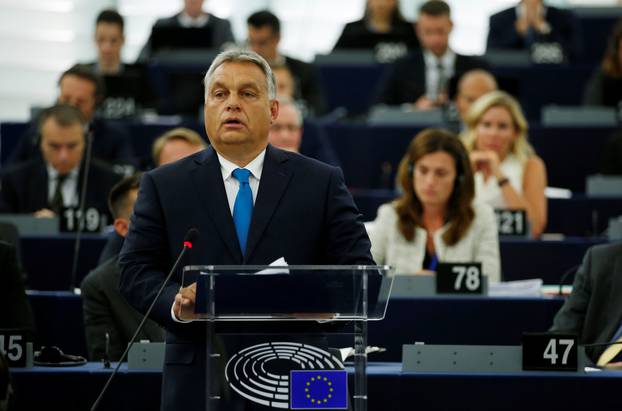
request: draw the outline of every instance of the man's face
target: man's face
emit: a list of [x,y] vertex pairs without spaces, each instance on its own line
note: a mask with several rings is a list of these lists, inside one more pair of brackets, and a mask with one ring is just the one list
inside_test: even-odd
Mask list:
[[280,106],[279,111],[279,115],[270,128],[269,141],[275,147],[294,152],[299,152],[302,135],[302,128],[296,111],[292,104],[285,104]]
[[99,62],[105,65],[118,64],[121,58],[121,49],[124,43],[124,37],[121,28],[118,24],[103,22],[97,24],[95,32],[95,40],[98,51]]
[[194,18],[201,16],[204,0],[184,0],[184,9],[185,13]]
[[82,125],[78,123],[66,127],[60,126],[54,118],[48,118],[43,124],[41,130],[41,143],[40,147],[44,160],[56,170],[59,174],[64,175],[70,172],[79,165],[83,157],[84,145],[84,138]]
[[448,15],[433,16],[425,14],[420,14],[416,23],[416,30],[421,44],[423,48],[428,50],[437,56],[441,56],[448,50],[449,38],[453,25]]
[[480,97],[496,89],[495,85],[487,79],[483,78],[474,77],[467,79],[461,83],[456,98],[456,105],[461,119],[464,119],[468,111],[474,102]]
[[290,71],[284,67],[280,67],[282,68],[274,69],[273,72],[275,77],[277,88],[277,97],[281,98],[294,99],[294,80],[292,76]]
[[204,147],[191,144],[187,141],[182,139],[172,139],[167,141],[162,148],[159,158],[158,165],[168,164],[188,156],[204,149],[202,148]]
[[249,25],[248,28],[248,45],[250,49],[260,55],[265,59],[269,61],[275,60],[277,55],[277,49],[280,38],[280,36],[274,33],[271,27],[267,26],[256,27]]
[[86,122],[90,121],[93,116],[96,107],[95,84],[92,82],[74,75],[67,75],[60,81],[60,94],[58,100],[59,103],[68,104],[78,108]]
[[270,125],[278,116],[278,101],[269,99],[266,78],[262,70],[255,63],[245,62],[226,62],[219,66],[214,72],[208,85],[204,111],[206,132],[212,144],[217,151],[230,160],[243,157],[255,156],[266,147]]

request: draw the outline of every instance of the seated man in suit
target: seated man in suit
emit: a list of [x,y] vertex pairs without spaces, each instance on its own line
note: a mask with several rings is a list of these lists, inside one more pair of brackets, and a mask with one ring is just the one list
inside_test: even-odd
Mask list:
[[[102,119],[95,114],[97,106],[104,96],[104,87],[101,78],[94,74],[90,68],[83,65],[75,65],[61,75],[58,83],[59,89],[58,104],[68,104],[77,108],[80,112],[83,122],[92,134],[92,154],[94,158],[107,163],[122,172],[133,163],[133,152],[129,135],[125,129]],[[39,129],[40,119],[34,118],[31,122],[9,158],[8,164],[15,164],[33,159],[41,158]]]
[[[118,255],[112,257],[92,271],[85,277],[81,285],[81,290],[87,347],[90,360],[97,361],[103,358],[113,361],[119,360],[131,338],[142,320],[143,316],[130,306],[122,296],[119,291],[120,272],[117,261]],[[108,200],[110,211],[114,218],[113,224],[115,231],[120,237],[125,237],[129,228],[130,218],[138,192],[140,176],[134,175],[123,179],[111,189]],[[148,319],[137,340],[163,341],[164,332],[154,321]],[[107,343],[106,333],[109,338]]]
[[97,50],[97,61],[84,65],[92,70],[94,74],[101,76],[105,86],[105,95],[99,109],[100,115],[104,118],[119,118],[130,117],[138,114],[139,110],[155,107],[155,99],[151,91],[148,74],[144,66],[138,63],[134,64],[122,62],[121,54],[125,39],[124,34],[124,18],[115,10],[107,9],[100,12],[96,19],[94,40]]
[[[85,142],[84,127],[80,111],[75,107],[67,105],[56,105],[42,111],[39,117],[40,150],[42,158],[37,158],[4,170],[2,176],[2,188],[0,192],[0,212],[19,213],[32,213],[39,217],[49,217],[60,214],[64,208],[77,208],[79,204],[85,174],[84,165]],[[85,198],[85,210],[93,209],[98,211],[99,217],[108,216],[105,194],[121,177],[104,164],[93,159],[88,170],[88,186]]]
[[206,39],[206,44],[209,43],[209,48],[217,50],[225,48],[229,44],[235,43],[229,20],[219,18],[212,14],[203,11],[203,6],[204,0],[184,0],[184,7],[180,12],[170,17],[158,19],[153,26],[151,35],[139,55],[137,61],[140,62],[146,62],[156,50],[154,50],[153,38],[153,33],[160,28],[207,28],[211,34],[211,39]]
[[286,98],[279,97],[279,114],[277,118],[271,125],[268,140],[271,145],[278,148],[289,151],[299,153],[335,166],[340,166],[337,156],[325,135],[322,127],[316,127],[313,137],[303,138],[303,117],[301,111],[294,102]]
[[[587,252],[580,267],[576,273],[571,294],[555,317],[550,331],[559,332],[576,333],[579,337],[579,343],[584,344],[617,342],[622,342],[622,306],[620,302],[620,296],[622,292],[622,243],[617,243],[593,246]],[[596,365],[616,367],[622,366],[622,345],[613,345],[609,348],[605,346],[591,347],[586,347],[586,354]]]
[[292,99],[303,102],[308,115],[320,115],[325,113],[326,106],[317,73],[313,65],[282,54],[277,49],[281,38],[281,26],[279,18],[269,11],[263,10],[252,14],[247,18],[248,36],[248,45],[250,49],[260,55],[271,64],[286,65],[294,79],[294,94]]
[[21,269],[14,246],[1,240],[0,243],[0,329],[5,329],[14,328],[26,330],[34,336],[35,332],[35,326],[33,314],[25,292]]
[[457,54],[449,46],[449,37],[453,27],[450,15],[450,7],[442,0],[431,0],[424,3],[419,10],[419,15],[416,25],[416,30],[421,46],[421,50],[417,50],[405,57],[396,61],[388,71],[382,83],[380,94],[377,102],[389,105],[411,104],[413,109],[420,110],[443,106],[448,103],[448,86],[452,78],[458,78],[467,71],[477,68],[486,68],[487,64],[479,58]]
[[[274,77],[267,62],[255,52],[231,50],[217,55],[205,77],[205,128],[212,147],[189,157],[146,173],[143,178],[128,233],[120,257],[122,293],[137,310],[144,313],[152,302],[181,249],[187,232],[194,226],[201,234],[184,258],[183,265],[215,264],[234,264],[267,265],[282,257],[290,264],[372,264],[369,239],[362,223],[362,218],[345,186],[342,174],[339,169],[300,155],[275,148],[268,144],[269,125],[278,117],[279,108]],[[202,323],[182,323],[194,317],[196,282],[186,277],[183,284],[180,266],[155,303],[151,317],[167,329],[162,404],[162,410],[204,410],[206,379],[206,331]],[[217,351],[227,347],[212,347]]]
[[487,41],[487,51],[494,50],[518,50],[529,49],[533,44],[541,42],[558,42],[566,58],[571,60],[579,55],[581,51],[580,36],[578,32],[578,25],[574,14],[569,10],[565,10],[545,5],[543,0],[521,0],[518,5],[499,12],[490,17]]

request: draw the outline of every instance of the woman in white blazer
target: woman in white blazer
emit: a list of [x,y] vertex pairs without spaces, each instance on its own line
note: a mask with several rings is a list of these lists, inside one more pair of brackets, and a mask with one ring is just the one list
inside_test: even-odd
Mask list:
[[483,271],[492,283],[500,280],[500,261],[496,219],[492,208],[485,204],[474,203],[474,180],[468,154],[457,136],[445,130],[427,129],[415,136],[399,166],[398,178],[403,194],[398,199],[379,208],[377,217],[370,230],[371,250],[376,263],[391,265],[397,274],[434,274],[437,262],[481,262]]

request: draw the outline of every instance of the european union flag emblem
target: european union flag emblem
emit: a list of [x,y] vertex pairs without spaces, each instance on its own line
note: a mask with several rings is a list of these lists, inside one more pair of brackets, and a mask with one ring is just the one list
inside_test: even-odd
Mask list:
[[290,407],[292,410],[299,409],[347,409],[348,405],[347,384],[347,372],[344,370],[292,370],[290,373]]

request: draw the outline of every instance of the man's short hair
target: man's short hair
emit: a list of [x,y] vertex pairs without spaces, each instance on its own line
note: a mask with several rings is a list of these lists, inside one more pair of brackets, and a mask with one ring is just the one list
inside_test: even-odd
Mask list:
[[57,104],[41,111],[38,118],[38,130],[40,135],[42,135],[43,124],[49,119],[52,118],[62,127],[68,127],[77,124],[84,127],[84,124],[81,112],[76,107],[66,104]]
[[101,77],[94,73],[91,68],[86,65],[82,64],[75,64],[69,69],[62,73],[58,81],[59,86],[64,78],[71,75],[90,82],[94,84],[95,88],[95,97],[97,102],[102,101],[105,94],[105,88],[104,83]]
[[170,130],[158,137],[154,142],[152,146],[152,156],[154,164],[159,164],[160,155],[165,146],[169,141],[178,140],[184,141],[193,146],[205,148],[208,147],[206,143],[196,131],[186,128],[181,127]]
[[296,102],[288,98],[283,97],[279,97],[277,100],[279,101],[279,107],[290,106],[294,109],[297,118],[298,126],[302,127],[304,122],[304,118],[302,113]]
[[124,29],[124,19],[116,10],[112,9],[106,9],[101,11],[98,15],[96,19],[96,25],[103,23],[114,24],[119,26],[122,33]]
[[444,1],[440,0],[429,0],[421,5],[419,10],[419,14],[423,14],[436,17],[445,15],[450,16],[450,8],[448,4]]
[[267,26],[271,28],[273,33],[276,35],[280,34],[280,21],[276,15],[267,10],[261,10],[250,15],[247,19],[247,24],[255,28],[258,28]]
[[208,90],[214,71],[222,64],[230,62],[242,62],[255,64],[257,66],[261,69],[265,76],[269,99],[272,100],[276,98],[276,81],[271,69],[270,66],[265,59],[258,54],[252,51],[244,49],[231,49],[218,54],[210,66],[203,80],[204,86],[204,96],[207,101]]
[[142,174],[138,173],[133,175],[125,177],[120,181],[114,185],[109,194],[108,199],[108,207],[114,219],[119,218],[129,218],[131,213],[133,206],[130,202],[130,191],[140,188],[139,187]]

